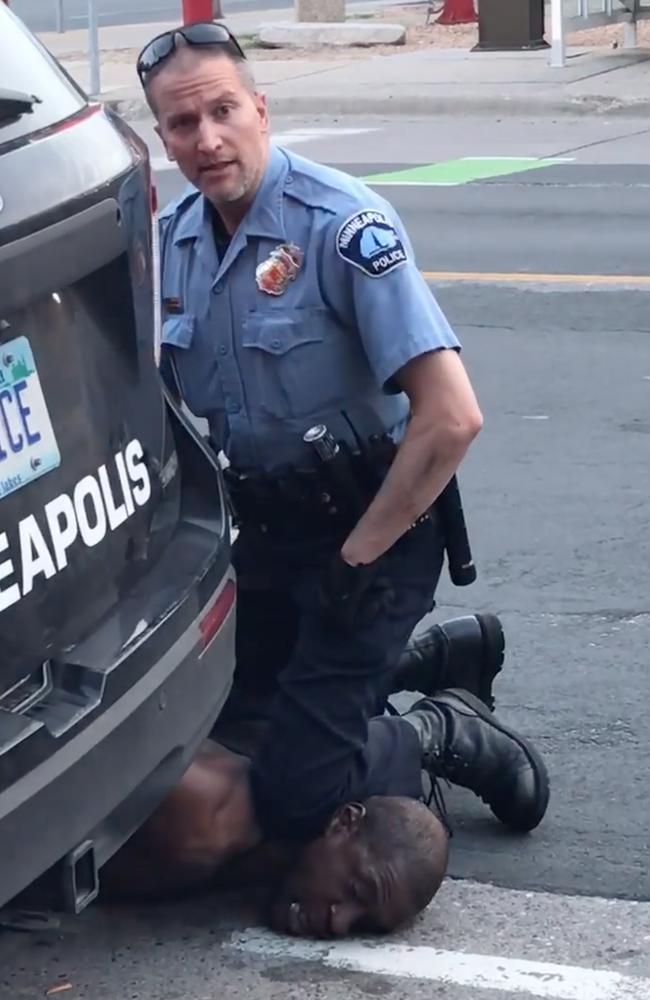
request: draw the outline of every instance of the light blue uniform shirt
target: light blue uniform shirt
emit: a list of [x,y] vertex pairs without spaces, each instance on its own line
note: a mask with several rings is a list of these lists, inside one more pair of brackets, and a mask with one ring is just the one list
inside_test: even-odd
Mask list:
[[[399,442],[410,413],[408,397],[395,386],[393,376],[406,362],[427,351],[461,346],[418,270],[407,234],[393,207],[359,180],[272,145],[268,167],[254,202],[220,261],[217,254],[208,204],[193,186],[160,214],[163,312],[163,362],[169,364],[186,405],[196,415],[207,419],[215,448],[223,450],[236,470],[268,473],[288,464],[301,468],[313,465],[313,457],[302,436],[312,425],[325,422],[334,435],[355,444],[343,410],[363,438],[389,431]],[[258,268],[285,244],[299,249],[302,260],[291,278],[286,273],[287,254],[280,254],[280,268],[257,280]]]

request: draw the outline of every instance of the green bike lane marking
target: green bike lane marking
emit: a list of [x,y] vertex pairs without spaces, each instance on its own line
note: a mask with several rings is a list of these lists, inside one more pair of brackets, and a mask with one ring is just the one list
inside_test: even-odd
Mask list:
[[431,186],[458,186],[478,180],[504,176],[547,167],[562,163],[574,162],[572,158],[500,157],[464,157],[457,159],[415,166],[392,172],[369,175],[361,179],[370,185]]

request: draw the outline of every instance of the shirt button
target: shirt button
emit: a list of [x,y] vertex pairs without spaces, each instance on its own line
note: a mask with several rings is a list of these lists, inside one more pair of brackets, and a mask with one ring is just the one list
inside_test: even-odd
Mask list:
[[282,343],[279,339],[276,339],[272,340],[271,344],[274,349],[280,349],[282,345]]
[[228,347],[225,345],[221,345],[219,348],[219,353],[222,355],[227,355],[228,353]]
[[239,413],[241,409],[241,405],[235,402],[231,402],[227,404],[227,412],[233,414]]
[[290,185],[291,184],[293,183],[293,176],[290,174],[288,174],[286,178],[286,184]]
[[213,291],[216,294],[220,294],[224,291],[224,287],[223,283],[220,282],[214,286]]

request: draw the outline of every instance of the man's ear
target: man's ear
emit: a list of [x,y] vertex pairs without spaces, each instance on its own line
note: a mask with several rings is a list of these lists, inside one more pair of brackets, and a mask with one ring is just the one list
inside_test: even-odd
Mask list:
[[258,115],[262,126],[263,133],[269,132],[270,127],[270,118],[267,99],[266,95],[258,91],[256,91],[254,98]]
[[343,806],[335,813],[327,827],[326,834],[327,837],[341,837],[346,838],[355,835],[358,831],[366,814],[366,809],[364,805],[360,803],[352,802]]

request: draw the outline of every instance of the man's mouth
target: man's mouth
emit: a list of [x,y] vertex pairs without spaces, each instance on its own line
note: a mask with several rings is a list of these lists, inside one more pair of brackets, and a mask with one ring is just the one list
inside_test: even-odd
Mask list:
[[221,161],[217,163],[208,164],[199,168],[201,174],[205,174],[213,176],[218,176],[225,173],[234,165],[235,161]]
[[290,903],[286,901],[278,914],[280,929],[294,936],[327,939],[338,936],[334,925],[335,905],[329,905],[307,908],[295,901]]

